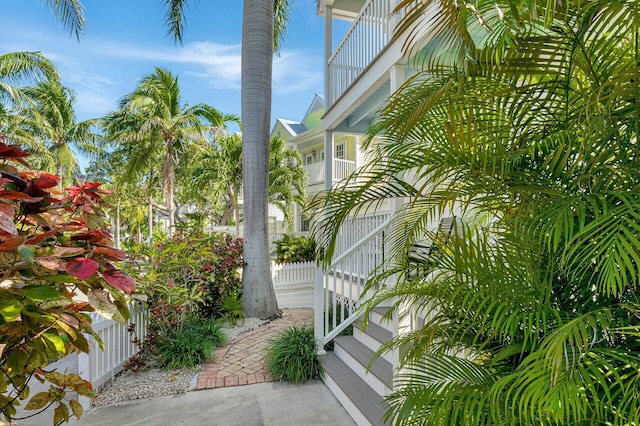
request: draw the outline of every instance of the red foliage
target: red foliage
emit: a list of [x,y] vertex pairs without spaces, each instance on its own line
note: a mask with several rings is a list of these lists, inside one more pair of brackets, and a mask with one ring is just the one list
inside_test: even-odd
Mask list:
[[[0,354],[0,390],[0,400],[4,400],[2,412],[10,420],[20,402],[17,398],[6,399],[7,383],[17,384],[25,395],[29,393],[26,378],[34,375],[38,381],[49,381],[53,390],[32,396],[31,407],[55,403],[62,407],[66,388],[84,396],[93,396],[91,385],[76,375],[49,372],[44,368],[49,360],[76,351],[89,352],[90,346],[85,335],[93,335],[99,343],[99,337],[94,333],[87,313],[97,311],[124,322],[130,313],[124,295],[135,292],[135,283],[131,277],[117,269],[114,262],[127,259],[126,253],[112,247],[112,236],[104,229],[105,225],[103,207],[107,206],[100,196],[112,192],[100,188],[100,183],[91,182],[71,187],[64,192],[58,187],[60,179],[56,176],[31,170],[23,159],[29,155],[18,146],[6,143],[6,139],[0,135],[0,282],[0,332],[2,347]],[[73,300],[78,293],[84,293],[89,302]]]

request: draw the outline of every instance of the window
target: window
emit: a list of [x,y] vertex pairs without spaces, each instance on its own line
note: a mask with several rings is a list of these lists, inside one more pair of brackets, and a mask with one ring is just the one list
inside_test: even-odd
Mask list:
[[302,232],[309,232],[310,230],[310,223],[309,219],[302,215],[300,215],[299,218],[299,231]]
[[338,159],[346,159],[346,144],[343,140],[343,142],[337,143],[335,147],[335,158]]
[[305,165],[312,164],[314,161],[313,154],[305,154],[304,159],[304,163]]

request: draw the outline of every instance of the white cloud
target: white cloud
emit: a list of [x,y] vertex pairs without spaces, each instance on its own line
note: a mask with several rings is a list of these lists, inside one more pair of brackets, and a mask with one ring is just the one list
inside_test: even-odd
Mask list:
[[323,76],[322,61],[306,52],[298,50],[286,50],[280,51],[280,56],[274,58],[273,71],[273,88],[274,94],[286,95],[304,91],[315,90],[323,85]]

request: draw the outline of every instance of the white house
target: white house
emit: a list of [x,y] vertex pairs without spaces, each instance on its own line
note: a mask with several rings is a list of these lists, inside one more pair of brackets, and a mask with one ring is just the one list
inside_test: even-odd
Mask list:
[[[393,375],[399,365],[400,354],[396,351],[385,354],[370,364],[376,350],[394,336],[412,330],[421,319],[393,313],[391,321],[382,321],[386,308],[376,308],[365,331],[361,326],[362,319],[353,313],[353,307],[362,301],[364,283],[372,270],[383,262],[385,233],[393,212],[399,206],[388,203],[380,205],[377,209],[353,218],[346,222],[338,239],[336,251],[331,265],[317,274],[315,297],[315,322],[316,336],[324,343],[334,341],[334,350],[320,356],[325,372],[324,381],[359,425],[384,424],[382,419],[385,408],[384,397],[398,388]],[[376,112],[385,106],[388,98],[411,74],[410,59],[403,49],[404,37],[392,38],[400,16],[392,13],[400,0],[317,0],[318,14],[324,17],[325,87],[325,108],[320,129],[314,131],[312,144],[300,134],[298,143],[301,148],[324,152],[322,158],[323,176],[334,176],[340,166],[335,160],[343,160],[343,150],[337,148],[340,141],[346,141],[346,160],[352,159],[356,168],[363,160],[359,147]],[[351,21],[351,26],[341,40],[333,40],[333,23],[337,20]],[[349,323],[354,325],[354,336],[337,336]],[[323,179],[324,188],[328,189],[335,184],[332,180]],[[339,303],[349,308],[345,315],[336,309]],[[320,146],[316,143],[322,136],[324,144]],[[335,318],[343,321],[336,327]],[[349,157],[349,149],[353,149],[354,156]],[[313,158],[312,165],[320,160]],[[433,227],[438,228],[438,220]]]

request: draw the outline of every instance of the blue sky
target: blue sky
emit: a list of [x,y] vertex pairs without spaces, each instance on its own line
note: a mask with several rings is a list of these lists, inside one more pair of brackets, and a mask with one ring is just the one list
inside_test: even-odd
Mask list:
[[[206,102],[226,113],[240,114],[240,68],[242,0],[191,0],[183,46],[177,45],[166,35],[163,6],[161,0],[83,0],[88,25],[79,42],[69,34],[40,1],[20,0],[4,0],[0,22],[0,52],[25,51],[41,51],[55,63],[61,74],[64,84],[76,91],[77,98],[76,109],[79,120],[103,116],[106,112],[116,109],[118,100],[135,88],[141,78],[153,72],[155,66],[165,67],[178,75],[183,99],[190,104]],[[315,93],[323,94],[323,19],[316,16],[316,0],[294,0],[292,19],[284,45],[279,57],[274,57],[272,115],[272,123],[277,117],[301,121]]]

